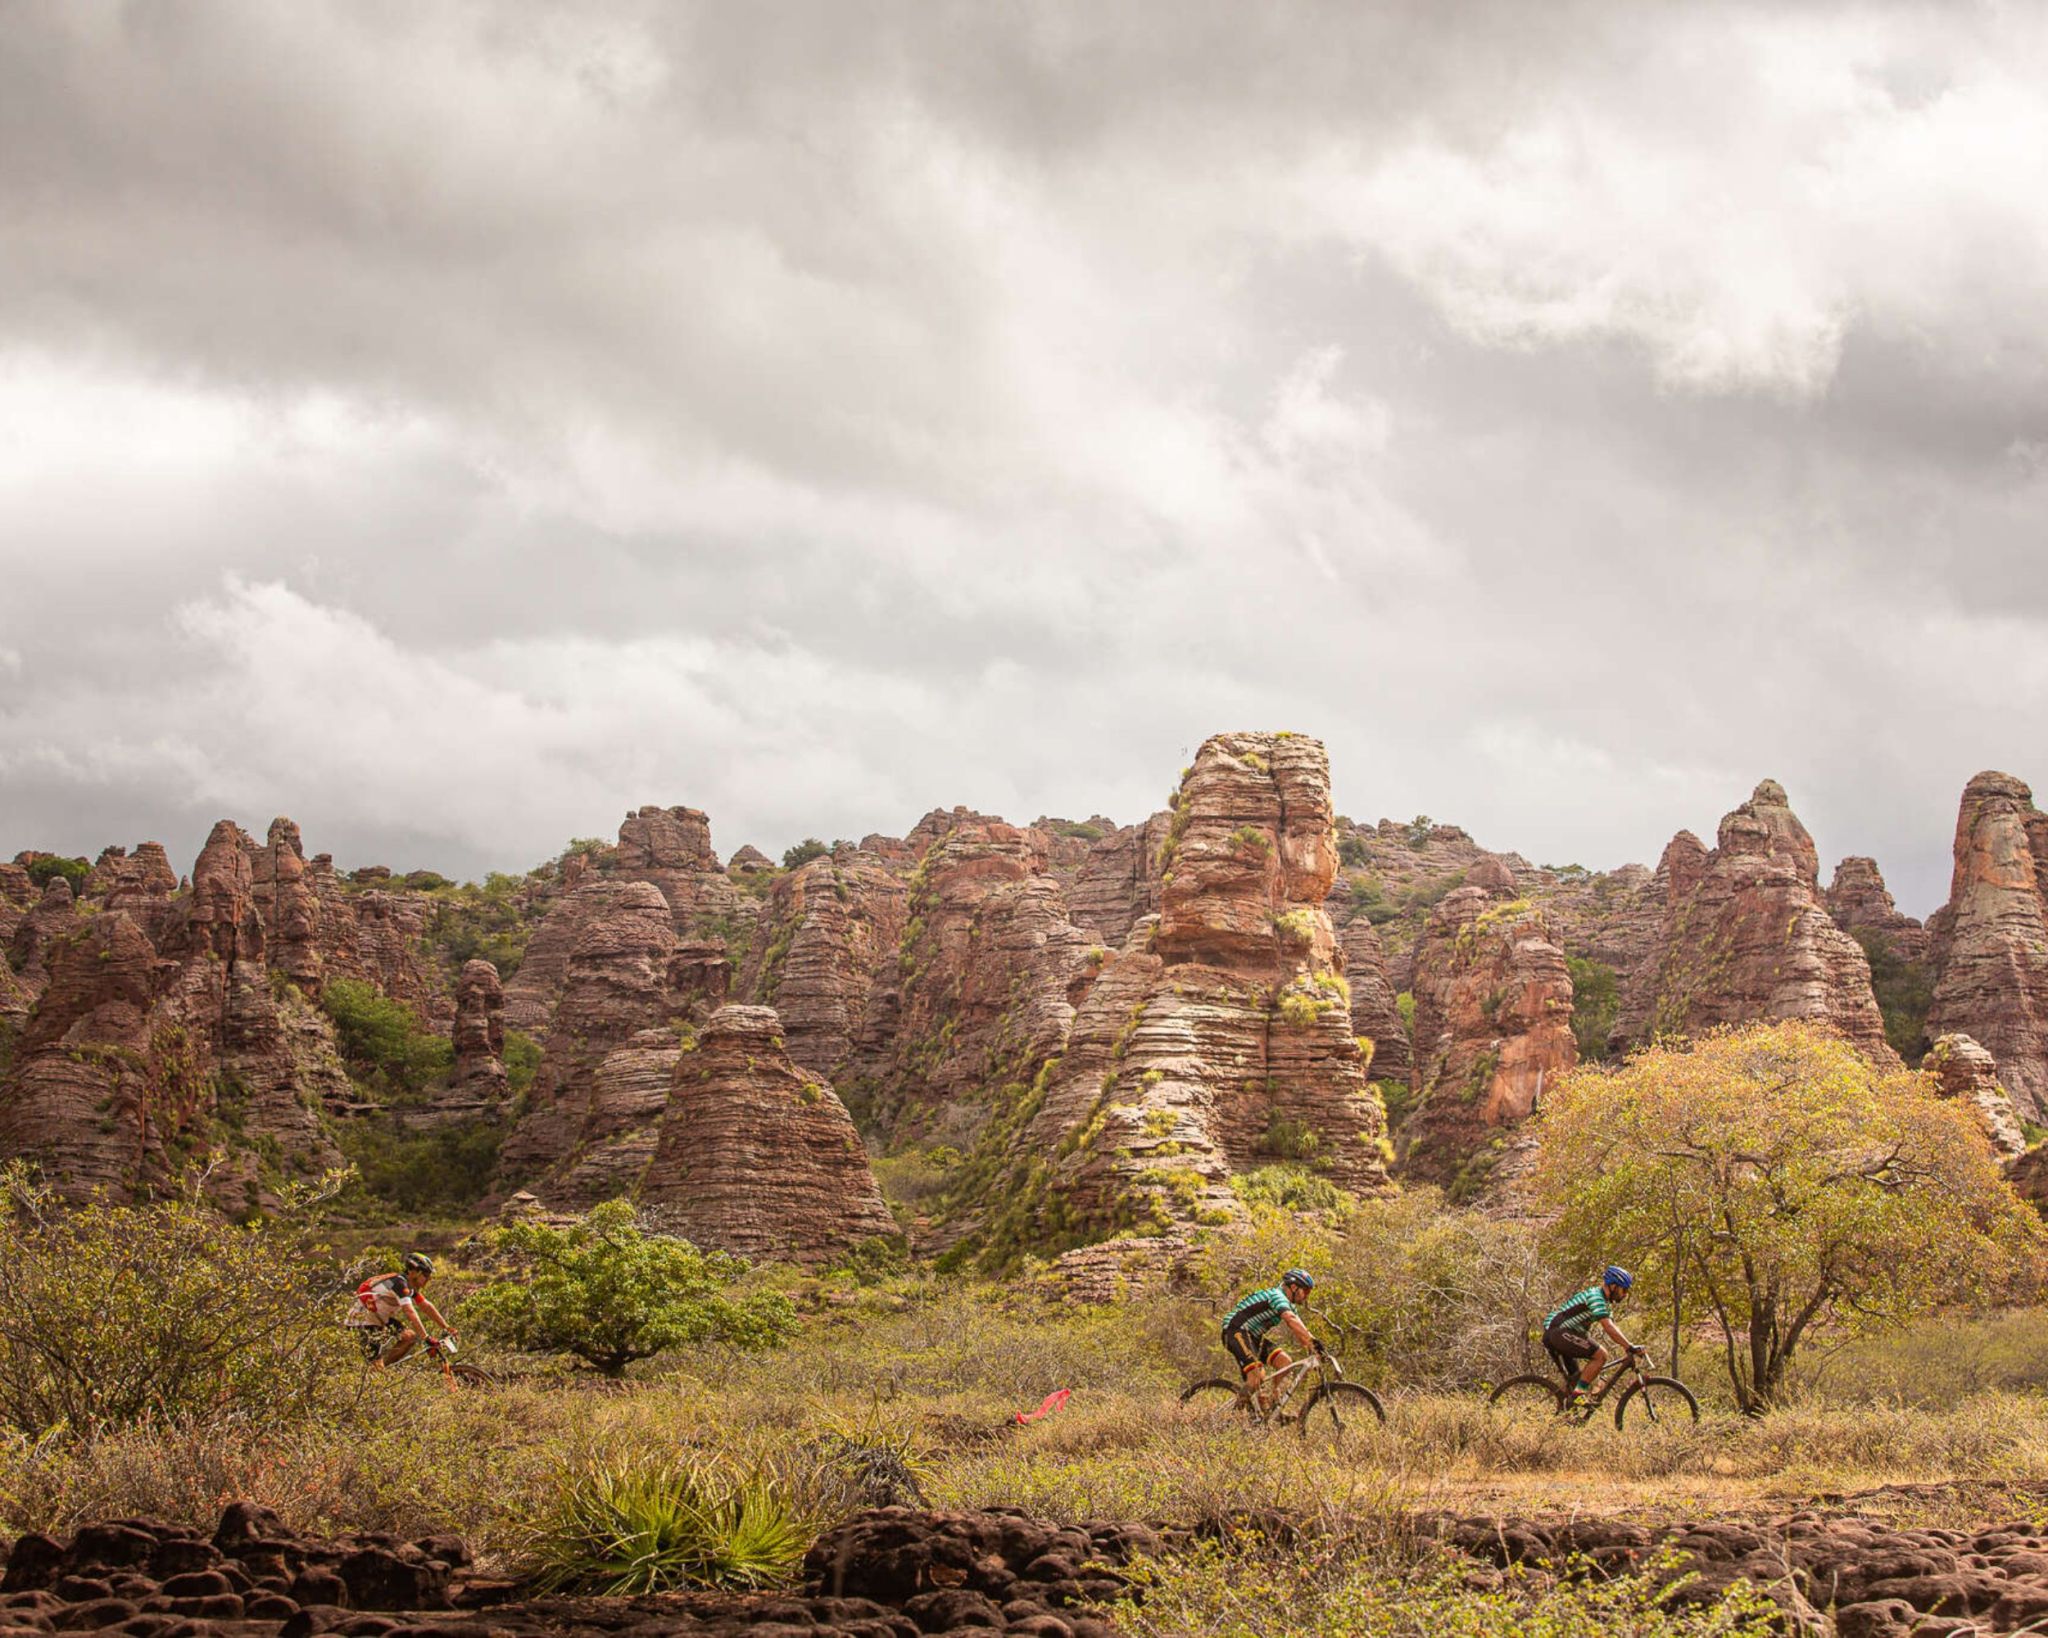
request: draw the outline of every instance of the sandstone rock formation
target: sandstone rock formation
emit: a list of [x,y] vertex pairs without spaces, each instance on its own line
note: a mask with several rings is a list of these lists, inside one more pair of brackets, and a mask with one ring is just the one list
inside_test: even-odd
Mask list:
[[773,1009],[729,1005],[717,1011],[676,1065],[674,1086],[654,1157],[641,1186],[641,1200],[693,1243],[750,1257],[820,1261],[871,1237],[896,1235],[896,1225],[880,1195],[852,1120],[830,1087],[791,1063]]
[[1969,1036],[1962,1034],[1946,1034],[1934,1041],[1921,1066],[1933,1074],[1939,1095],[1971,1108],[2000,1159],[2010,1163],[2026,1151],[2027,1142],[2011,1098],[2000,1083],[1994,1057]]
[[771,890],[760,933],[734,987],[735,993],[778,1011],[791,1058],[803,1068],[828,1079],[838,1079],[866,1025],[870,996],[883,969],[895,966],[906,920],[909,888],[877,855],[865,849],[837,851],[779,877]]
[[553,1009],[545,1054],[533,1087],[529,1112],[505,1142],[500,1159],[500,1175],[509,1183],[530,1183],[579,1144],[589,1115],[594,1072],[607,1055],[643,1030],[666,1028],[684,1009],[669,984],[669,963],[679,944],[668,902],[652,883],[598,880],[581,887],[549,917],[550,924],[574,925],[579,933],[566,961],[561,994]]
[[84,885],[84,898],[101,910],[124,910],[153,942],[161,940],[172,912],[172,898],[180,883],[160,843],[144,842],[130,856],[125,849],[109,847],[100,856]]
[[1398,997],[1388,975],[1385,953],[1371,920],[1358,915],[1343,928],[1338,940],[1344,956],[1344,972],[1350,988],[1351,1028],[1360,1041],[1373,1043],[1367,1066],[1368,1075],[1375,1081],[1409,1082],[1413,1066],[1413,1056],[1407,1028],[1400,1015]]
[[587,1087],[576,1100],[579,1117],[572,1148],[536,1186],[536,1192],[549,1206],[580,1210],[611,1198],[633,1195],[654,1155],[676,1068],[685,1053],[684,1041],[674,1030],[644,1030],[606,1054],[589,1073]]
[[695,959],[700,971],[696,987],[707,992],[728,980],[707,971],[712,964],[731,968],[753,942],[758,902],[740,891],[712,851],[708,819],[696,809],[644,806],[623,821],[617,846],[595,857],[575,854],[564,860],[559,892],[527,944],[519,970],[506,984],[506,1025],[541,1041],[553,1027],[553,1013],[567,983],[570,957],[585,934],[587,921],[605,901],[584,896],[588,886],[644,884],[654,888],[669,912],[672,929],[682,941],[700,946],[717,943],[716,957],[701,948]]
[[1839,926],[1851,934],[1875,937],[1902,961],[1921,962],[1928,955],[1929,937],[1921,922],[1899,911],[1875,860],[1866,856],[1849,856],[1840,861],[1826,896],[1827,907]]
[[1071,919],[1110,949],[1121,948],[1138,921],[1159,909],[1159,857],[1172,823],[1172,815],[1163,811],[1140,824],[1113,828],[1092,845],[1072,873],[1068,888]]
[[1995,1058],[2005,1085],[2023,1114],[2034,1120],[2048,1120],[2048,816],[2035,807],[2029,786],[2011,775],[1988,771],[1971,779],[1963,794],[1954,841],[1954,870],[1949,901],[1929,922],[1931,957],[1937,974],[1928,1021],[1929,1033],[1964,1032],[1980,1042]]
[[1384,1113],[1353,1037],[1334,933],[1323,906],[1336,866],[1326,755],[1319,742],[1287,734],[1226,734],[1207,740],[1179,790],[1165,850],[1160,916],[1143,921],[1082,998],[1064,1057],[1014,1113],[1026,1159],[987,1231],[998,1254],[1007,1235],[1080,1243],[1119,1231],[1225,1219],[1235,1210],[1230,1174],[1280,1160],[1305,1162],[1345,1189],[1372,1189],[1384,1184]]
[[1046,871],[1048,837],[959,809],[920,825],[921,862],[908,883],[907,917],[895,956],[880,967],[845,1082],[867,1118],[893,1134],[912,1132],[954,1143],[970,1142],[987,1109],[973,1095],[1004,1084],[1027,1083],[1065,1043],[1077,1003],[1098,970],[1095,939],[1068,920],[1063,890]]
[[1815,847],[1775,781],[1767,780],[1720,824],[1716,849],[1705,851],[1689,833],[1681,833],[1666,850],[1650,889],[1666,906],[1659,938],[1646,960],[1627,980],[1614,1039],[1617,1047],[1639,1046],[1660,1033],[1690,1034],[1726,1024],[1805,1017],[1828,1024],[1880,1064],[1896,1063],[1872,989],[1868,963],[1858,943],[1836,925],[1819,896]]
[[1535,1111],[1547,1082],[1575,1066],[1578,1050],[1571,1030],[1572,986],[1565,959],[1539,906],[1516,895],[1514,878],[1490,860],[1472,871],[1468,885],[1447,896],[1432,914],[1418,955],[1415,995],[1414,1103],[1398,1134],[1403,1174],[1446,1185],[1460,1200],[1483,1192],[1511,1129]]
[[450,1085],[451,1099],[474,1108],[477,1113],[497,1110],[509,1094],[509,1081],[503,1058],[505,1043],[503,992],[497,967],[487,960],[474,959],[464,964],[459,977],[451,1040],[455,1059]]

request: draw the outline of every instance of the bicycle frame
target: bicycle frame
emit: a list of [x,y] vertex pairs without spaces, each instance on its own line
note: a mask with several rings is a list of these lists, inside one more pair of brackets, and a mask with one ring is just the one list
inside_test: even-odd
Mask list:
[[[1630,1372],[1639,1383],[1655,1366],[1646,1350],[1637,1349],[1611,1360],[1599,1370],[1588,1393],[1584,1408],[1589,1413],[1600,1404],[1625,1372]],[[1578,1385],[1577,1369],[1572,1367],[1562,1370],[1568,1385],[1567,1391]]]
[[[1267,1371],[1260,1387],[1255,1390],[1240,1377],[1239,1395],[1254,1420],[1262,1424],[1279,1422],[1284,1407],[1313,1373],[1319,1384],[1344,1380],[1341,1364],[1335,1355],[1325,1351],[1307,1354],[1276,1371]],[[1271,1405],[1262,1408],[1259,1399],[1271,1392]]]

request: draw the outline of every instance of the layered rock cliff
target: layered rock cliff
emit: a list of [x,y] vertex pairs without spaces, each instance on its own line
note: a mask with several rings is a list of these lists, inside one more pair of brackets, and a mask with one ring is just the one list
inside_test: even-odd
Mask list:
[[697,1244],[757,1259],[820,1261],[842,1253],[865,1239],[896,1236],[896,1225],[879,1192],[852,1120],[830,1086],[791,1062],[773,1009],[733,1005],[719,1009],[676,1063],[672,1088],[651,1163],[640,1186],[640,1199],[665,1223]]
[[1949,901],[1929,922],[1931,959],[1937,974],[1927,1024],[1929,1033],[1966,1032],[1995,1056],[2004,1084],[2023,1113],[2035,1121],[2048,1120],[2048,816],[2034,805],[2029,786],[2011,775],[1989,771],[1972,778],[1963,794],[1954,841],[1954,868]]
[[1432,914],[1416,959],[1414,1101],[1398,1133],[1402,1174],[1445,1185],[1456,1200],[1483,1193],[1509,1131],[1536,1111],[1546,1084],[1577,1064],[1577,1049],[1571,1026],[1574,993],[1565,958],[1539,905],[1517,895],[1514,879],[1504,868],[1489,860],[1472,869],[1467,885],[1446,897]]
[[1286,734],[1227,734],[1206,741],[1179,788],[1163,849],[1159,915],[1141,922],[1082,996],[1064,1057],[1040,1076],[1012,1114],[1026,1159],[992,1209],[986,1240],[994,1256],[1016,1242],[1080,1243],[1124,1230],[1227,1219],[1235,1209],[1231,1175],[1282,1160],[1307,1165],[1345,1189],[1371,1190],[1385,1184],[1384,1113],[1353,1035],[1335,935],[1323,905],[1337,866],[1326,753],[1316,741]]
[[1768,780],[1721,822],[1715,849],[1708,851],[1688,833],[1681,833],[1666,850],[1649,890],[1663,905],[1662,925],[1647,958],[1626,981],[1615,1046],[1637,1046],[1662,1033],[1691,1034],[1725,1024],[1797,1018],[1824,1022],[1880,1063],[1896,1063],[1872,989],[1869,964],[1857,942],[1837,926],[1820,898],[1815,847],[1777,782]]

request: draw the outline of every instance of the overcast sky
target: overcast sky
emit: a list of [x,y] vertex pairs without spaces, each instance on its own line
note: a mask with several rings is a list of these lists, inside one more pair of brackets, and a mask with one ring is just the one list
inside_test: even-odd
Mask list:
[[1824,853],[1872,852],[1915,914],[1944,898],[1957,795],[1980,767],[2048,780],[2048,9],[2014,6],[1046,4],[461,5],[0,0],[0,854],[159,838],[188,860],[214,817],[298,817],[312,850],[457,874],[527,866],[646,800],[706,807],[721,848],[904,829],[931,806],[1139,818],[1211,731],[1285,726],[1328,741],[1340,808],[1364,820],[1426,812],[1541,861],[1650,862],[1679,826],[1704,834],[1766,774],[1784,782]]

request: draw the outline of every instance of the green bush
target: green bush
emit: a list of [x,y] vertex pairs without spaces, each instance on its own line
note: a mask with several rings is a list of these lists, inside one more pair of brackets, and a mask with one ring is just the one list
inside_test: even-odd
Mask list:
[[1887,1041],[1908,1063],[1917,1064],[1930,1046],[1926,1024],[1933,997],[1933,974],[1926,964],[1905,960],[1894,953],[1889,939],[1881,932],[1865,929],[1853,933],[1868,958],[1873,991],[1883,1017]]
[[825,842],[819,838],[809,837],[784,851],[782,862],[785,870],[793,870],[812,860],[825,856],[830,850]]
[[1572,1028],[1581,1061],[1601,1061],[1609,1056],[1608,1042],[1618,1013],[1619,987],[1615,969],[1589,958],[1567,957],[1567,964],[1573,987],[1574,1010]]
[[791,1580],[816,1526],[772,1478],[725,1463],[643,1459],[593,1463],[563,1475],[553,1502],[535,1523],[531,1550],[533,1578],[540,1590],[618,1597],[697,1587],[754,1589]]
[[33,1438],[55,1433],[86,1440],[105,1430],[239,1412],[273,1421],[312,1404],[326,1378],[334,1326],[335,1278],[278,1229],[232,1224],[192,1201],[125,1206],[98,1201],[60,1210],[17,1162],[0,1170],[0,1421]]
[[1293,1211],[1326,1210],[1337,1207],[1343,1197],[1329,1180],[1296,1165],[1271,1165],[1232,1176],[1232,1191],[1247,1205],[1261,1204]]
[[501,1059],[507,1074],[509,1092],[516,1098],[526,1093],[532,1085],[543,1057],[543,1051],[539,1044],[522,1032],[508,1029],[505,1034]]
[[81,888],[91,869],[90,863],[84,858],[70,858],[51,855],[41,855],[28,863],[24,870],[33,884],[39,888],[46,888],[50,881],[60,876],[67,880],[75,893]]
[[1370,846],[1363,837],[1355,833],[1345,834],[1339,844],[1339,856],[1341,864],[1350,868],[1359,868],[1368,864],[1372,857]]
[[572,1355],[606,1376],[620,1377],[628,1364],[692,1342],[715,1337],[738,1347],[769,1347],[785,1341],[795,1330],[794,1310],[783,1294],[759,1289],[733,1291],[749,1272],[744,1261],[721,1253],[701,1251],[682,1239],[646,1232],[629,1203],[618,1199],[596,1207],[581,1221],[566,1227],[522,1221],[490,1233],[492,1249],[524,1266],[520,1277],[495,1281],[465,1300],[462,1318],[482,1335],[528,1351]]
[[495,1121],[441,1126],[428,1131],[408,1132],[389,1116],[349,1120],[336,1125],[336,1139],[346,1158],[356,1167],[362,1189],[405,1212],[461,1213],[470,1210],[488,1193],[505,1129]]
[[[490,960],[504,979],[516,973],[538,919],[528,878],[494,871],[481,882],[456,886],[437,876],[428,935],[451,978],[471,959]],[[413,877],[407,877],[407,886],[416,885]]]
[[338,1047],[353,1079],[379,1098],[405,1100],[419,1097],[452,1067],[453,1055],[451,1042],[424,1029],[411,1007],[385,996],[371,984],[338,978],[324,985],[320,1004],[335,1025]]

